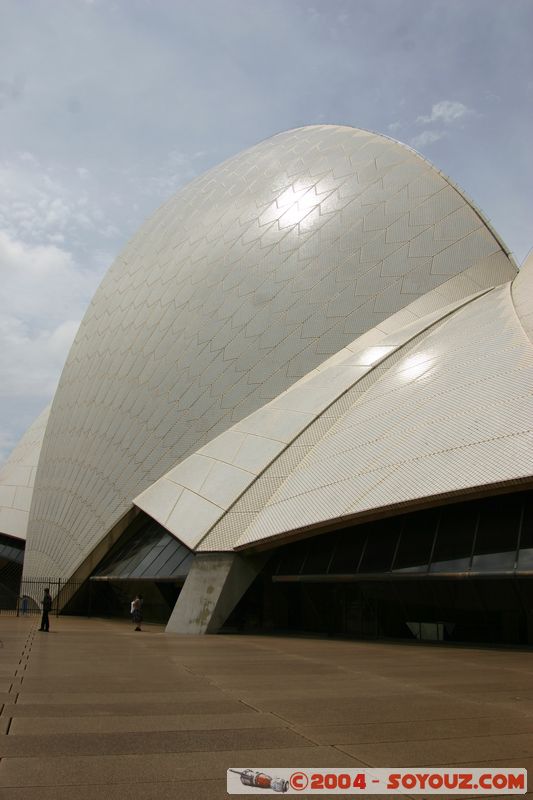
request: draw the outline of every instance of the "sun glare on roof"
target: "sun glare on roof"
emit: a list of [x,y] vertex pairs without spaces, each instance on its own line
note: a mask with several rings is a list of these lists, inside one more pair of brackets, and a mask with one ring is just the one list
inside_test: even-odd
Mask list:
[[399,368],[400,378],[405,381],[410,381],[415,380],[428,371],[432,366],[434,362],[434,356],[426,352],[419,352],[409,356],[400,363]]
[[313,187],[307,187],[298,188],[297,184],[284,192],[277,200],[277,204],[280,208],[280,216],[278,224],[280,228],[289,227],[298,224],[309,215],[312,210],[319,205],[320,201]]

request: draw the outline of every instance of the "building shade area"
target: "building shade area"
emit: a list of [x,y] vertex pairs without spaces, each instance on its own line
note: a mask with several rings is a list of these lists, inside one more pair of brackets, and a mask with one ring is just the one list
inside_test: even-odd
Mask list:
[[138,594],[142,594],[144,602],[144,616],[146,620],[160,623],[167,621],[187,575],[194,557],[192,552],[154,520],[141,512],[127,528],[87,581],[80,586],[74,586],[75,593],[64,609],[64,613],[128,618],[131,600]]
[[144,580],[168,580],[183,581],[187,575],[193,556],[190,550],[156,522],[142,513],[124,534],[93,574],[92,580]]
[[243,630],[256,627],[312,633],[370,638],[376,637],[411,638],[522,644],[533,643],[533,492],[518,492],[508,495],[460,503],[401,515],[319,535],[277,548],[273,553],[263,573],[254,583],[228,623]]
[[273,569],[273,580],[311,580],[315,577],[336,579],[353,576],[365,578],[386,573],[393,577],[414,575],[428,577],[435,574],[466,575],[533,573],[533,492],[520,492],[514,494],[467,502],[397,516],[348,528],[291,544],[278,550]]
[[18,601],[20,583],[22,575],[24,555],[24,543],[11,537],[0,534],[0,609],[4,609],[9,610],[16,609]]

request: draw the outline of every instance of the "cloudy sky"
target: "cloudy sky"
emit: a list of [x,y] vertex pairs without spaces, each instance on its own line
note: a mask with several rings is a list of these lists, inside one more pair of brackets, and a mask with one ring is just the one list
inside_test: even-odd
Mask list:
[[107,267],[145,217],[190,179],[228,157],[281,130],[313,123],[345,124],[383,132],[415,147],[459,183],[487,214],[520,263],[533,243],[532,150],[533,124],[533,1],[525,0],[189,0],[0,0],[0,463],[52,396],[64,361],[83,312]]

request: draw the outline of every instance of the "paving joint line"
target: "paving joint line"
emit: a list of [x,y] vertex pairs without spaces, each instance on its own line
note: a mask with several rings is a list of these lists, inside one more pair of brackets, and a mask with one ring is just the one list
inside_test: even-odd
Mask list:
[[[413,720],[382,722],[384,721],[374,722],[357,722],[353,724],[363,726],[370,726],[374,725],[381,726],[384,724],[401,724],[410,723],[417,724],[423,722],[436,722],[457,721],[486,719],[495,716],[492,714],[485,715],[468,717],[462,717],[458,720],[458,717],[428,718]],[[331,723],[321,723],[321,727],[344,727],[347,723],[342,723],[335,722]]]
[[[73,787],[83,787],[101,786],[105,787],[126,786],[131,786],[131,782],[120,781],[111,783],[100,783],[88,782],[82,783],[42,784],[29,784],[21,786],[20,784],[0,784],[0,789],[14,789],[23,790],[36,788],[37,789],[44,789],[49,788],[58,789]],[[175,784],[178,785],[185,782],[203,784],[208,781],[211,782],[222,781],[224,778],[208,778],[202,777],[201,779],[185,778],[182,780],[164,781],[156,781],[135,779],[135,784],[158,786],[160,784],[171,785]],[[464,800],[469,800],[469,798],[464,798]]]
[[250,708],[254,711],[259,714],[264,713],[261,709],[257,708],[247,701],[244,700],[240,698],[238,698],[237,702],[242,704],[247,707]]
[[370,764],[363,759],[356,756],[348,753],[341,748],[336,745],[330,745],[330,747],[338,752],[342,753],[343,755],[353,759],[359,761],[365,765],[365,768],[374,769],[379,769],[374,765]]
[[387,739],[371,741],[368,740],[355,742],[350,741],[342,742],[336,742],[335,745],[367,745],[398,744],[406,742],[412,743],[446,741],[455,741],[459,738],[483,738],[507,736],[523,736],[529,734],[531,731],[521,731],[516,733],[510,733],[500,734],[496,733],[490,734],[471,734],[466,737],[449,736],[443,737],[427,737],[424,739]]

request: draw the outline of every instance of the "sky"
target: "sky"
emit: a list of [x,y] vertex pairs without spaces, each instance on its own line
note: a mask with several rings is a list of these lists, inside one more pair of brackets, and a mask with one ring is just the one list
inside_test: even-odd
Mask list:
[[309,124],[345,124],[387,134],[414,147],[460,185],[489,218],[520,264],[533,244],[533,1],[528,0],[189,0],[0,0],[0,464],[41,410],[50,402],[78,325],[103,274],[142,222],[178,189],[209,168],[280,131]]

